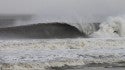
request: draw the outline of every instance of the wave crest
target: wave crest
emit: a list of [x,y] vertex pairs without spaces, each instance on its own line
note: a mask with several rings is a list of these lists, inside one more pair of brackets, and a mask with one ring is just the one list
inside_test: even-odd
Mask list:
[[90,37],[124,37],[125,35],[125,30],[124,32],[125,28],[125,17],[109,17],[106,21],[101,23],[99,27],[99,30],[90,35]]

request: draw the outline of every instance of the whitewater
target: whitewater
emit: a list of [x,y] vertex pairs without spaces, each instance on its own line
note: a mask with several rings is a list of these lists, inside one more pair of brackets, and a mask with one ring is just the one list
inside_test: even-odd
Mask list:
[[125,32],[124,31],[125,25],[124,16],[122,17],[111,17],[107,19],[107,21],[102,22],[99,27],[100,29],[96,32],[95,32],[91,35],[89,36],[96,37],[124,37],[125,36]]

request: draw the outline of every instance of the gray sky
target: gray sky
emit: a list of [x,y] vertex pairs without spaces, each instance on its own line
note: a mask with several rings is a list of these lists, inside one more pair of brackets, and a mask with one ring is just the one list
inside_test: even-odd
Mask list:
[[84,16],[84,17],[87,16],[108,16],[123,15],[125,11],[125,0],[0,0],[0,14],[41,14],[43,16],[54,17],[67,16],[71,16],[71,17],[75,15]]
[[75,11],[80,13],[84,12],[82,13],[98,13],[96,12],[100,13],[104,13],[104,12],[106,13],[111,11],[112,13],[114,10],[114,14],[116,12],[125,11],[125,0],[0,0],[0,13],[10,14],[21,13],[41,13],[39,12],[44,13],[51,14],[55,13],[53,14],[57,13],[55,14],[62,13],[69,13],[73,11]]

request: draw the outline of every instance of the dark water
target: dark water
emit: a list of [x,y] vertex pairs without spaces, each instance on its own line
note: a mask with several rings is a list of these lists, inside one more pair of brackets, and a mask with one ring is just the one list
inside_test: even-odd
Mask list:
[[77,69],[64,69],[67,70],[125,70],[125,68],[109,68],[97,67],[85,67],[87,68]]
[[93,63],[84,65],[76,66],[70,66],[66,65],[62,67],[51,67],[47,69],[50,70],[125,70],[125,62],[118,62],[114,63]]
[[59,68],[47,69],[50,70],[125,70],[125,67],[107,67],[109,68],[103,67],[75,67],[77,68],[73,67],[72,68],[70,67],[68,68]]
[[53,68],[47,70],[125,70],[125,67],[68,67],[64,68]]
[[65,23],[60,23],[54,22],[56,23],[46,24],[45,23],[39,24],[41,23],[37,24],[27,25],[23,26],[9,27],[4,28],[0,28],[0,38],[22,38],[26,39],[27,38],[35,39],[48,38],[75,38],[82,37],[86,37],[86,34],[85,34],[81,32],[76,28]]

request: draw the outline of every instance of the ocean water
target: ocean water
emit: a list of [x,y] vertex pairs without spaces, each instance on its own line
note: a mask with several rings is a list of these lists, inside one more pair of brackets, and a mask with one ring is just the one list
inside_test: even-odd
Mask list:
[[[26,70],[30,68],[34,70],[33,68],[42,68],[46,70],[125,70],[125,35],[125,16],[124,14],[125,10],[124,6],[125,1],[121,0],[81,0],[75,1],[77,0],[69,1],[59,0],[52,1],[46,0],[42,0],[43,2],[38,1],[38,3],[33,1],[25,1],[24,0],[25,4],[20,3],[24,3],[16,0],[13,2],[8,2],[7,5],[1,2],[3,6],[0,7],[3,8],[2,12],[5,12],[5,14],[0,15],[0,69],[9,68],[15,69],[26,68]],[[28,14],[26,14],[31,12],[33,14],[29,15]],[[18,7],[14,6],[18,4]],[[22,13],[20,16],[19,12]],[[32,4],[29,2],[33,2]],[[34,11],[34,15],[33,13],[32,11]],[[20,8],[18,8],[19,6],[20,5]],[[14,4],[11,3],[16,3]],[[9,13],[7,14],[8,11]]]
[[[1,5],[0,26],[1,27],[10,27],[26,25],[42,23],[46,23],[46,24],[54,22],[65,23],[66,23],[69,25],[76,27],[80,32],[85,34],[89,37],[111,37],[124,37],[125,35],[124,27],[125,29],[124,21],[125,17],[124,16],[125,9],[124,6],[125,1],[123,0],[101,0],[92,0],[94,1],[88,0],[77,0],[69,1],[59,0],[61,1],[55,0],[51,1],[47,0],[29,1],[30,0],[26,1],[23,0],[19,1],[13,0],[15,1],[10,1],[7,5],[6,1],[2,1],[0,5]],[[3,10],[2,7],[5,7]],[[25,3],[25,4],[23,3],[24,1]],[[19,5],[19,7],[16,6]],[[12,5],[13,3],[13,7]]]
[[[78,22],[80,23],[62,22],[49,22],[49,23],[47,22],[43,23],[41,22],[32,24],[18,25],[14,24],[14,26],[9,26],[1,28],[0,29],[0,35],[3,36],[10,35],[10,37],[14,36],[17,37],[17,38],[22,36],[22,37],[26,38],[30,37],[29,38],[58,38],[75,38],[82,37],[86,38],[84,37],[91,38],[113,38],[117,37],[117,38],[121,37],[125,37],[125,17],[123,16],[118,16],[116,17],[108,17],[107,20],[106,20],[102,22],[98,22],[86,23]],[[28,22],[32,23],[31,21]]]

